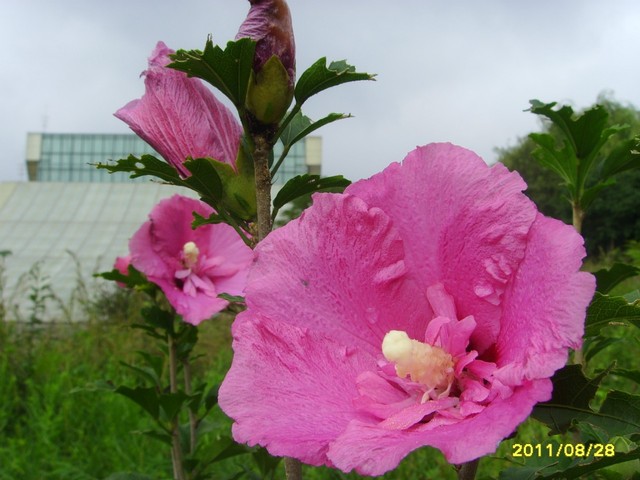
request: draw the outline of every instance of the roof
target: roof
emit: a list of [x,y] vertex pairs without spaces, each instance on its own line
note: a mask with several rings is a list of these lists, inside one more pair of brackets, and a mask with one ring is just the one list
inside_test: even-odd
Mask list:
[[[191,191],[177,187],[155,183],[65,183],[18,182],[14,183],[0,183],[0,251],[12,252],[4,260],[5,292],[0,291],[6,305],[16,304],[23,318],[29,307],[29,289],[35,282],[44,285],[49,284],[54,293],[65,303],[69,301],[74,290],[78,284],[78,272],[86,281],[95,272],[112,270],[115,257],[128,254],[128,240],[146,219],[153,206],[162,199],[177,193],[194,196]],[[48,319],[55,313],[52,305],[52,311],[42,319]],[[30,279],[28,273],[35,266],[36,276],[33,270]],[[79,264],[79,273],[74,260]]]

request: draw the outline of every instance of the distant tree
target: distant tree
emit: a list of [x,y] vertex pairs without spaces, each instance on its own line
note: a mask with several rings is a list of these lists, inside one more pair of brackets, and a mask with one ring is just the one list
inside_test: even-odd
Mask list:
[[[589,254],[596,254],[624,246],[627,241],[640,239],[640,168],[620,173],[615,180],[615,184],[602,190],[587,212],[582,232]],[[537,145],[528,137],[523,137],[512,147],[497,149],[499,161],[512,170],[517,170],[528,184],[527,194],[537,205],[540,211],[546,215],[561,219],[566,223],[571,223],[572,211],[560,178],[554,173],[539,164],[531,154]],[[609,125],[626,124],[631,127],[614,136],[600,153],[606,156],[612,149],[640,133],[640,111],[633,105],[624,105],[616,101],[609,94],[600,94],[596,103],[605,107],[609,114]],[[555,127],[544,121],[541,126],[541,131],[557,135]]]

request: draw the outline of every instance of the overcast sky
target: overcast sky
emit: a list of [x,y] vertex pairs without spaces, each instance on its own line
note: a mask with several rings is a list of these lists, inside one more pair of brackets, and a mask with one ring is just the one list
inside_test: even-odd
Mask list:
[[[343,174],[353,180],[370,176],[418,145],[447,140],[472,149],[491,162],[497,158],[493,148],[513,145],[518,138],[538,128],[536,117],[525,111],[529,99],[567,102],[580,109],[593,103],[600,92],[609,91],[621,102],[640,106],[640,3],[636,0],[397,0],[290,0],[297,45],[299,73],[323,55],[332,60],[346,59],[360,70],[378,74],[376,82],[349,84],[311,98],[304,113],[316,119],[330,112],[352,113],[354,117],[320,129],[323,139],[324,175]],[[27,131],[116,133],[129,131],[112,113],[145,90],[140,75],[157,40],[164,40],[171,48],[202,48],[209,32],[220,45],[233,38],[250,5],[246,0],[187,0],[180,2],[156,0],[0,0],[0,41],[3,59],[0,71],[0,181],[27,180],[24,162]]]

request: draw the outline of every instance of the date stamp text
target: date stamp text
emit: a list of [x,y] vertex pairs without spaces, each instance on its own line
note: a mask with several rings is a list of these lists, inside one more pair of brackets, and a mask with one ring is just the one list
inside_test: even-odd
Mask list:
[[592,456],[596,458],[605,457],[611,457],[615,456],[615,444],[603,444],[599,443],[579,444],[562,443],[558,444],[547,444],[515,443],[512,447],[512,457],[517,458],[542,457],[559,457],[586,458]]

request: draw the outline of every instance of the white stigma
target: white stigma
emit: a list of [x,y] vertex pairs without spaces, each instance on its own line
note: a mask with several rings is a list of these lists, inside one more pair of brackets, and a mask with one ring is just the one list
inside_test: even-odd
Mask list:
[[382,353],[389,362],[395,363],[396,374],[403,379],[409,374],[411,381],[423,384],[430,390],[435,389],[448,392],[454,378],[454,363],[451,355],[441,348],[409,338],[406,332],[393,330],[385,335],[382,344]]
[[189,269],[196,265],[199,253],[199,250],[197,246],[194,242],[191,241],[184,244],[183,249],[183,258],[185,267]]

